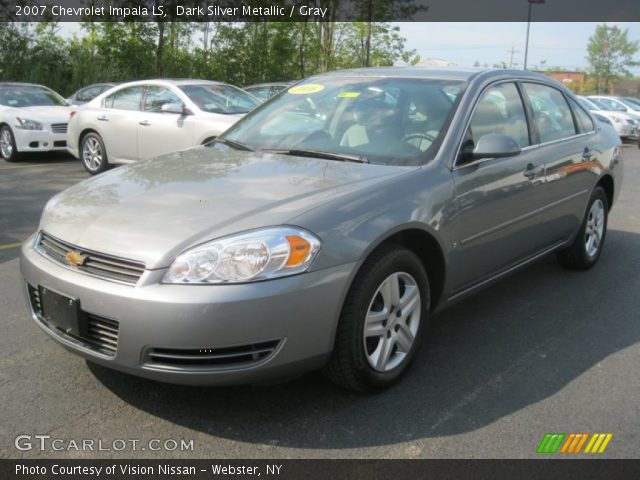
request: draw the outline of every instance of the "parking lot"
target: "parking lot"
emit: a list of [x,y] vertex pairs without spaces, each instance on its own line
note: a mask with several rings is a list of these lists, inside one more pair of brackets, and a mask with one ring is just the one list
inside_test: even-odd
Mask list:
[[[640,150],[636,145],[625,145],[625,181],[619,201],[611,213],[605,249],[597,266],[585,274],[564,270],[551,257],[449,309],[434,319],[437,325],[410,372],[400,384],[378,395],[362,396],[343,391],[314,373],[282,385],[224,388],[200,388],[166,385],[128,376],[89,363],[57,346],[28,317],[19,270],[17,244],[37,229],[39,215],[48,197],[88,176],[78,161],[66,155],[44,156],[13,163],[0,162],[0,311],[4,329],[0,339],[0,429],[3,458],[165,457],[222,458],[434,458],[476,458],[537,457],[535,450],[546,432],[611,432],[614,437],[603,456],[610,458],[637,457],[640,447],[640,253]],[[139,450],[82,451],[16,450],[13,439],[20,434],[43,435],[66,440],[96,439],[111,447],[114,439],[140,439]],[[151,439],[193,440],[193,451],[153,451],[143,447]]]

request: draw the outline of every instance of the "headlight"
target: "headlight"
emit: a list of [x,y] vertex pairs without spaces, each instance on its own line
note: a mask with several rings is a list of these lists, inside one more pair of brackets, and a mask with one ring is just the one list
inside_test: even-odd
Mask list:
[[19,129],[30,130],[43,130],[42,124],[33,120],[21,118],[22,117],[16,117],[16,123],[15,127]]
[[235,235],[208,242],[184,252],[174,260],[164,278],[163,283],[188,284],[207,284],[240,283],[281,277],[303,272],[307,270],[320,248],[320,240],[308,231],[293,227],[272,227]]

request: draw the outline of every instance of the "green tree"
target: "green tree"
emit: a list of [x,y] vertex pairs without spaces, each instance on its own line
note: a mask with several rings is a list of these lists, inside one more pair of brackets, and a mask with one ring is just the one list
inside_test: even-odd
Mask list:
[[597,93],[609,92],[612,82],[617,79],[631,76],[628,68],[640,64],[633,58],[639,49],[638,41],[629,41],[628,36],[628,29],[622,30],[618,27],[603,24],[597,26],[594,33],[590,38],[587,48],[590,71],[596,79]]

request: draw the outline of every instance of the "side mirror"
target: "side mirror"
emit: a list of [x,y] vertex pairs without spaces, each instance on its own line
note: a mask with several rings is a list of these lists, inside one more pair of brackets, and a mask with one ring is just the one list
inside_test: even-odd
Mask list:
[[521,152],[521,149],[515,140],[503,134],[492,133],[483,135],[478,141],[471,153],[471,159],[496,158],[501,158],[515,156]]
[[174,102],[170,102],[162,105],[161,108],[161,112],[174,114],[185,115],[189,114],[188,111],[182,104]]

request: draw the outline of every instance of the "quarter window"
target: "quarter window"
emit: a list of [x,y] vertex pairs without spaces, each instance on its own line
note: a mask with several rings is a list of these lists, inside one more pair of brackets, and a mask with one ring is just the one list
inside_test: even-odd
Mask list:
[[590,117],[586,112],[577,102],[572,99],[569,99],[570,104],[575,114],[579,129],[581,133],[591,132],[595,129],[594,125]]
[[139,86],[121,89],[108,96],[105,101],[105,107],[109,108],[125,110],[133,110],[138,111],[140,108],[144,87]]
[[144,103],[144,111],[151,112],[162,112],[162,106],[169,103],[176,103],[181,105],[183,103],[179,97],[173,92],[167,88],[156,86],[150,86],[147,90]]
[[558,90],[554,88],[538,84],[524,83],[524,91],[531,105],[533,112],[533,120],[537,128],[542,143],[565,138],[575,135],[576,131],[571,111],[563,94]]
[[521,148],[529,145],[529,133],[524,108],[517,87],[512,83],[504,83],[488,89],[483,95],[477,105],[470,122],[465,141],[464,150],[472,149],[483,135],[495,133],[505,135],[516,141]]

